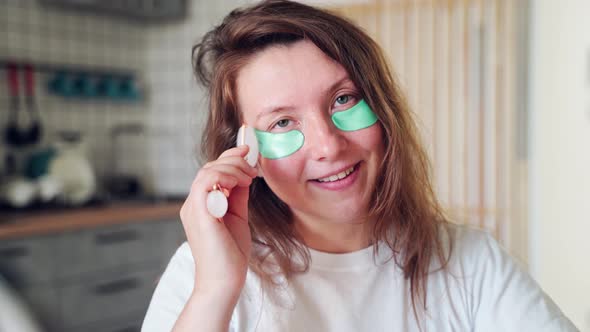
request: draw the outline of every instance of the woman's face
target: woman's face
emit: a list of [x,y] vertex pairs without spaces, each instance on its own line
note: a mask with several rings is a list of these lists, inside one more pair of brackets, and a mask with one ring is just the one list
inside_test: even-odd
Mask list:
[[[357,223],[367,212],[378,175],[379,166],[384,156],[383,134],[381,125],[377,123],[367,128],[353,131],[341,131],[332,123],[331,115],[335,112],[347,110],[359,101],[359,92],[342,66],[328,57],[310,41],[300,41],[289,45],[272,46],[257,54],[238,72],[237,83],[238,104],[246,124],[259,130],[276,133],[298,130],[304,134],[304,145],[292,155],[276,159],[259,158],[259,170],[268,185],[278,197],[290,206],[296,221],[338,223]],[[330,177],[346,171],[347,176],[337,181],[328,181]]]

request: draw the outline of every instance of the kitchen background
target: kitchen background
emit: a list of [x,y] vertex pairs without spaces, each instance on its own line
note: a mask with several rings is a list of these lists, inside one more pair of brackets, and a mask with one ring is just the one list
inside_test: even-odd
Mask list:
[[[202,96],[191,75],[190,49],[201,31],[212,25],[234,3],[204,2],[191,8],[190,19],[169,19],[163,22],[147,19],[99,15],[91,12],[75,11],[48,5],[56,1],[28,1],[3,1],[0,22],[3,33],[0,57],[36,65],[50,65],[57,71],[62,67],[72,67],[72,80],[76,79],[76,71],[98,69],[105,74],[120,71],[132,73],[139,90],[137,99],[126,99],[72,96],[64,97],[49,92],[47,85],[56,73],[52,69],[36,73],[35,96],[45,134],[43,139],[50,144],[58,130],[71,130],[81,132],[87,145],[87,154],[98,179],[113,175],[115,165],[144,174],[149,172],[154,192],[161,195],[185,193],[197,168],[193,149],[199,138],[198,122],[204,110]],[[119,132],[119,137],[113,136],[113,132],[119,125],[138,124],[145,128],[143,139],[134,139],[134,133]],[[115,157],[128,156],[132,158],[123,158],[125,165],[116,165]],[[2,91],[7,91],[7,80],[0,80]],[[2,123],[6,123],[8,112],[3,112]],[[8,96],[4,94],[5,105],[9,104]],[[127,142],[114,142],[118,138]]]
[[[198,167],[195,150],[200,138],[200,123],[206,109],[202,94],[191,74],[190,50],[197,38],[231,8],[236,2],[140,1],[100,1],[88,8],[72,6],[68,1],[2,1],[0,5],[0,83],[1,99],[0,126],[4,135],[17,109],[21,126],[28,128],[31,119],[25,86],[29,76],[34,80],[34,103],[42,130],[41,141],[29,145],[4,142],[0,145],[1,194],[0,227],[0,331],[138,331],[158,277],[184,236],[178,218],[178,212]],[[18,98],[14,92],[15,76],[19,83]]]
[[[199,37],[236,6],[252,2],[239,0],[136,0],[132,1],[0,0],[0,127],[4,133],[17,109],[22,124],[30,124],[31,114],[38,114],[42,134],[37,144],[0,143],[0,275],[0,330],[36,331],[22,312],[31,310],[40,327],[50,331],[137,331],[158,276],[183,237],[177,216],[180,205],[200,164],[196,154],[207,100],[191,74],[190,49]],[[587,234],[590,156],[587,152],[590,134],[590,27],[581,14],[590,12],[586,0],[569,0],[558,3],[548,0],[430,0],[308,0],[344,14],[365,28],[383,46],[418,116],[433,163],[437,191],[453,219],[488,229],[529,271],[581,330],[590,332],[590,302],[578,294],[590,294]],[[27,92],[26,81],[33,81],[33,93]],[[15,76],[19,81],[18,97],[14,91]]]

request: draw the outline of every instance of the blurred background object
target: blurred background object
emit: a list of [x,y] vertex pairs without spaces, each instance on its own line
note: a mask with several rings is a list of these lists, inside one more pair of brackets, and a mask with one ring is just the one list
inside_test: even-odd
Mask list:
[[453,220],[489,229],[507,249],[525,265],[537,281],[582,331],[590,331],[590,301],[579,294],[590,294],[590,242],[585,238],[590,229],[590,152],[590,21],[586,18],[590,10],[590,2],[583,0],[552,1],[548,0],[430,0],[372,0],[352,2],[334,0],[329,7],[351,18],[379,41],[399,76],[399,82],[408,92],[409,102],[422,124],[425,142],[429,145],[437,191]]
[[[183,237],[177,213],[201,162],[196,157],[207,101],[192,75],[190,49],[196,41],[234,7],[253,2],[244,0],[140,1],[0,0],[0,126],[4,135],[0,150],[0,271],[48,331],[137,331],[158,275]],[[359,24],[380,43],[414,111],[432,160],[436,191],[453,220],[488,229],[517,258],[582,331],[590,331],[590,300],[579,294],[590,294],[589,234],[590,196],[590,64],[590,2],[580,0],[306,0],[343,14]],[[31,133],[30,138],[13,140],[15,131]]]
[[77,132],[66,132],[59,132],[59,139],[54,144],[56,155],[49,163],[47,175],[56,181],[57,185],[61,190],[61,199],[67,205],[75,206],[83,204],[91,200],[95,194],[96,188],[96,180],[93,168],[87,158],[86,145],[81,133]]
[[142,0],[126,1],[78,0],[40,0],[44,5],[73,10],[110,15],[142,22],[161,22],[172,21],[184,18],[187,13],[187,0]]
[[437,193],[453,220],[487,229],[526,262],[527,256],[527,242],[523,232],[526,227],[527,204],[527,129],[524,87],[526,83],[526,32],[524,24],[526,12],[522,2],[496,0],[492,1],[471,0],[467,1],[381,1],[374,0],[352,5],[338,5],[333,8],[358,23],[377,39],[391,62],[401,85],[407,92],[410,106],[415,112],[432,160]]

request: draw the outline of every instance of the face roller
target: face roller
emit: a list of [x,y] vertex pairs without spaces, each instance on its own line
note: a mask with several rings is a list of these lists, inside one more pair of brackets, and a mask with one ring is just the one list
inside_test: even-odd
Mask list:
[[[207,194],[206,204],[209,214],[221,221],[227,212],[228,208],[228,202],[227,198],[230,192],[216,184],[211,192]],[[249,165],[253,167],[256,165],[259,151],[255,133],[253,128],[242,124],[238,132],[236,146],[247,145],[249,146],[249,151],[245,158]]]

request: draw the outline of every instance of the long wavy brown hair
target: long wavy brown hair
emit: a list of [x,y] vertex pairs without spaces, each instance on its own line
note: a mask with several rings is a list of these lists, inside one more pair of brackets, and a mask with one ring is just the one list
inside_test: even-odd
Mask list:
[[[270,0],[248,7],[234,10],[225,17],[221,24],[208,32],[192,50],[193,67],[196,76],[209,91],[209,112],[201,143],[201,151],[205,160],[214,160],[224,151],[234,146],[242,117],[237,105],[236,90],[236,79],[240,70],[254,54],[274,45],[283,45],[307,39],[344,67],[354,83],[377,116],[384,131],[383,143],[387,150],[381,168],[382,178],[376,182],[372,199],[373,203],[368,217],[375,221],[371,236],[372,244],[382,240],[393,250],[395,263],[403,270],[404,277],[409,280],[412,303],[416,314],[416,303],[426,304],[426,281],[432,262],[437,258],[441,269],[447,265],[449,252],[444,249],[440,234],[448,220],[434,194],[431,182],[429,161],[420,141],[417,129],[407,104],[380,48],[365,32],[346,19],[327,11],[291,1]],[[309,268],[309,253],[295,232],[289,207],[270,190],[263,178],[256,178],[250,186],[249,219],[253,242],[268,249],[286,277]],[[253,255],[250,259],[250,267],[256,272],[265,276],[261,265],[267,256]],[[298,269],[293,263],[295,255],[305,258],[303,269]]]

